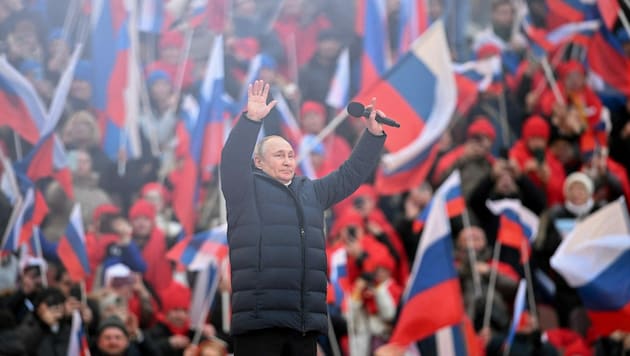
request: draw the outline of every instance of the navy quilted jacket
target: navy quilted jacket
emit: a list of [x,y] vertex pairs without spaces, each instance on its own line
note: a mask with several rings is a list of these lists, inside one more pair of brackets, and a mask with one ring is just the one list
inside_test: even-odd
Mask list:
[[290,185],[286,186],[252,166],[252,155],[261,124],[243,116],[231,132],[222,153],[221,174],[222,189],[226,200],[232,283],[232,334],[236,335],[255,330],[276,327],[293,329],[301,332],[314,331],[326,333],[328,328],[326,299],[327,283],[327,263],[323,230],[323,215],[325,210],[354,192],[373,171],[379,159],[385,138],[365,132],[348,160],[336,171],[321,179],[314,180],[295,176]]

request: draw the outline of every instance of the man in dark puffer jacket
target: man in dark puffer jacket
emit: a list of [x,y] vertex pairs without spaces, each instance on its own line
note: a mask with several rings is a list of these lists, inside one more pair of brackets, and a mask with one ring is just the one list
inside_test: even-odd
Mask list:
[[[286,140],[278,136],[267,136],[254,148],[263,119],[275,105],[275,100],[267,104],[269,85],[257,80],[248,90],[247,111],[232,130],[223,150],[221,164],[221,182],[227,205],[228,235],[232,273],[232,331],[236,356],[247,355],[316,355],[316,336],[328,330],[326,301],[327,267],[323,226],[323,211],[351,194],[363,183],[376,167],[386,137],[380,124],[376,122],[374,109],[367,123],[367,130],[357,144],[351,156],[339,169],[320,179],[315,180],[294,176],[296,165],[295,152]],[[256,169],[251,167],[252,152]]]

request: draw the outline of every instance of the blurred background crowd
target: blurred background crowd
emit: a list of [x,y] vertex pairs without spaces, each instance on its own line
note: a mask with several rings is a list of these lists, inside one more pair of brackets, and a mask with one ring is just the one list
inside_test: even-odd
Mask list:
[[[465,308],[476,333],[470,346],[479,354],[503,354],[520,279],[530,270],[533,308],[521,316],[509,355],[630,355],[630,325],[613,325],[607,334],[596,333],[579,293],[550,265],[551,256],[577,223],[608,203],[630,195],[630,99],[630,9],[627,1],[533,0],[311,0],[140,0],[136,1],[38,0],[0,0],[0,150],[2,154],[0,208],[0,224],[3,234],[0,276],[0,355],[65,355],[78,331],[72,315],[80,315],[84,337],[93,355],[225,355],[231,351],[229,332],[229,269],[222,263],[209,316],[192,324],[190,312],[198,271],[167,252],[196,233],[208,232],[226,222],[217,170],[220,149],[227,131],[243,110],[247,83],[260,78],[271,84],[271,96],[281,102],[264,121],[264,133],[285,135],[305,155],[301,173],[320,178],[343,164],[364,127],[360,119],[350,117],[324,130],[366,83],[361,80],[366,53],[375,49],[363,39],[376,33],[385,46],[375,51],[395,68],[404,40],[398,29],[410,19],[404,7],[414,3],[425,17],[416,34],[438,20],[443,20],[452,61],[477,72],[456,69],[457,104],[419,182],[380,189],[377,174],[349,198],[332,208],[327,217],[331,290],[329,297],[332,332],[319,343],[322,355],[369,355],[387,343],[398,322],[397,313],[421,238],[423,213],[438,186],[455,170],[461,175],[461,192],[467,213],[450,219],[455,264]],[[503,227],[485,201],[514,198],[540,219],[528,259],[518,248],[493,254]],[[341,56],[348,59],[345,103],[336,106],[329,93],[339,78]],[[72,257],[77,242],[67,235],[78,225],[86,258]],[[439,304],[416,313],[438,313],[449,305]],[[377,107],[388,113],[388,97],[377,97]],[[411,89],[425,85],[411,76],[404,80]],[[333,271],[342,253],[343,273]],[[77,264],[84,266],[84,274],[73,272]],[[79,225],[72,218],[80,205]]]

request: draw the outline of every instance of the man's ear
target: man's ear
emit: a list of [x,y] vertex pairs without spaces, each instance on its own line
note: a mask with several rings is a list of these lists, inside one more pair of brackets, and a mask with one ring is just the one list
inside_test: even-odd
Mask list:
[[260,156],[258,155],[254,155],[254,164],[256,168],[261,169],[262,169],[262,160]]

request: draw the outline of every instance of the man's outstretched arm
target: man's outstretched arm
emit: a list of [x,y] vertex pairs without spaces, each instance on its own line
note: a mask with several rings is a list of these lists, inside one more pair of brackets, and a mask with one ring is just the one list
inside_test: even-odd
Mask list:
[[247,110],[239,120],[230,133],[222,152],[220,170],[222,189],[226,199],[233,197],[238,198],[238,194],[244,194],[244,189],[243,185],[247,179],[252,179],[245,173],[250,171],[252,155],[262,120],[266,117],[276,104],[275,100],[267,104],[267,100],[269,91],[269,84],[265,84],[262,80],[258,80],[248,86],[248,95]]

